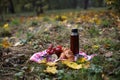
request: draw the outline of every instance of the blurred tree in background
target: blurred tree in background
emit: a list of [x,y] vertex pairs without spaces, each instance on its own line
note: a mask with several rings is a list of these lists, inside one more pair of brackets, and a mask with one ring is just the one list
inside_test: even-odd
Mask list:
[[45,2],[45,0],[36,0],[35,5],[35,10],[37,14],[37,15],[42,14],[44,11],[43,6],[44,8]]
[[89,0],[84,0],[84,9],[87,9],[88,8]]
[[120,14],[120,0],[106,0],[106,2],[108,6],[109,9],[113,9],[118,12],[119,16]]
[[14,13],[14,8],[12,0],[0,0],[0,12],[1,14],[10,12],[13,13]]
[[48,10],[68,9],[79,9],[77,8],[85,9],[93,7],[105,7],[106,5],[106,3],[109,7],[110,8],[114,9],[119,12],[120,12],[120,0],[0,0],[0,14],[12,13],[13,15],[13,13],[26,12],[36,12],[37,16],[38,15],[42,13],[47,9]]

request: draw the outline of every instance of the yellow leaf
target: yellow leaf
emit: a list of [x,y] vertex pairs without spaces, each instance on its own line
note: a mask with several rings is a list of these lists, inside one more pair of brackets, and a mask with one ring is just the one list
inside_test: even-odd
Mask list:
[[101,24],[101,20],[99,19],[98,19],[94,21],[97,23],[95,24],[100,25]]
[[67,60],[63,61],[62,63],[69,67],[73,69],[78,69],[82,68],[82,64],[78,64],[74,62],[71,62]]
[[58,14],[56,17],[55,15],[55,19],[58,19],[59,18]]
[[3,27],[5,30],[9,30],[9,26],[7,22],[6,25],[5,23]]
[[90,19],[89,20],[90,23],[94,23],[94,18]]
[[67,19],[67,16],[61,16],[61,17],[63,21]]
[[47,70],[43,70],[45,71],[43,72],[50,73],[54,74],[58,72],[56,68],[58,67],[55,66],[51,67],[49,66],[45,69]]
[[45,57],[44,59],[39,61],[39,63],[46,63],[47,61]]
[[6,38],[4,40],[3,38],[2,45],[4,48],[8,48],[10,45],[10,44]]
[[92,48],[95,49],[99,49],[99,46],[97,45],[93,45]]
[[86,58],[81,58],[76,61],[82,63],[83,63],[87,61]]
[[63,21],[67,19],[67,16],[58,16],[58,15],[54,18],[57,20]]
[[50,66],[54,66],[58,63],[52,62],[47,62],[46,65]]
[[9,26],[7,23],[6,24],[5,23],[3,27],[5,28]]

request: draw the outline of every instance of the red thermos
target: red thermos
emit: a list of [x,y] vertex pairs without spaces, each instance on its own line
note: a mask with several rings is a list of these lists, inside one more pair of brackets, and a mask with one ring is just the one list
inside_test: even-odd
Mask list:
[[75,55],[79,53],[79,38],[78,29],[72,29],[70,39],[70,48],[74,55]]

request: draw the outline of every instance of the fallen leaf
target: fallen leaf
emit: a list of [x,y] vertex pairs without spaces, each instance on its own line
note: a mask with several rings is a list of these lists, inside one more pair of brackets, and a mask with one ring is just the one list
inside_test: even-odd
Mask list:
[[106,76],[103,72],[102,76],[103,80],[109,80],[108,76]]
[[43,72],[50,73],[54,74],[58,72],[56,68],[58,67],[55,66],[51,67],[49,66],[45,69],[47,70],[43,70],[45,71]]
[[104,56],[107,57],[111,57],[113,54],[113,52],[107,52],[107,54],[106,52]]
[[99,49],[99,46],[97,45],[93,45],[92,48],[95,49]]
[[17,46],[22,46],[23,44],[22,45],[21,41],[18,42],[14,44],[15,48]]
[[45,58],[41,60],[40,59],[38,63],[46,63],[47,62],[46,58]]
[[5,23],[3,27],[5,30],[9,30],[9,26],[7,22],[6,25]]
[[4,39],[3,40],[1,45],[5,48],[11,47],[9,46],[12,44],[10,44],[6,38]]
[[87,61],[87,59],[85,58],[81,58],[76,61],[82,63],[83,63]]
[[66,60],[65,60],[63,61],[62,62],[62,63],[69,67],[73,69],[78,69],[82,68],[82,64],[77,64],[77,63]]
[[54,66],[58,63],[52,62],[47,62],[46,65],[50,66]]
[[90,67],[90,62],[87,62],[81,66],[84,68],[87,69]]

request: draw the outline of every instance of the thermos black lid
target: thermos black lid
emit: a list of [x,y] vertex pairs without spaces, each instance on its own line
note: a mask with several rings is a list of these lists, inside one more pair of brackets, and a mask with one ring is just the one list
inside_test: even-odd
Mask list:
[[72,32],[77,33],[78,33],[78,29],[74,28],[76,29],[72,29]]

